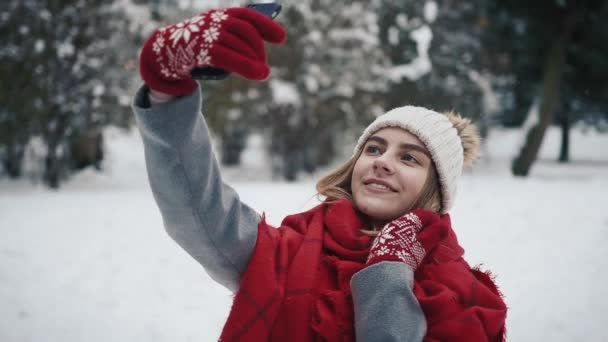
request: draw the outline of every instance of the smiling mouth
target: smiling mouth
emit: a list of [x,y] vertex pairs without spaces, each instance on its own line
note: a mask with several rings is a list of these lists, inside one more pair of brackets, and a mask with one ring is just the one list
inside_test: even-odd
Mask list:
[[370,180],[364,182],[365,187],[372,191],[377,192],[396,192],[396,190],[391,187],[391,186],[384,182],[375,180]]

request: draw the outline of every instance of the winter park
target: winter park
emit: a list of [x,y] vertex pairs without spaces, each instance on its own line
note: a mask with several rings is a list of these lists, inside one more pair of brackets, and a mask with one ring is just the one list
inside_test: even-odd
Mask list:
[[[494,301],[506,304],[506,317],[492,339],[512,341],[607,341],[608,277],[602,271],[608,258],[608,213],[605,209],[608,186],[608,28],[608,2],[596,0],[487,1],[323,0],[280,1],[280,12],[268,1],[254,1],[258,7],[246,9],[247,1],[165,0],[62,1],[8,0],[0,8],[0,29],[5,42],[0,48],[0,341],[202,341],[233,340],[282,340],[291,331],[314,331],[316,338],[355,340],[383,340],[394,327],[407,327],[442,341],[488,341],[454,328],[455,317],[476,318],[489,336]],[[324,213],[321,256],[310,254],[316,240],[308,234],[297,253],[288,233],[275,234],[285,217],[317,208],[327,196],[318,195],[317,183],[352,158],[353,164],[346,179],[352,209],[373,235],[354,228],[355,240],[340,241]],[[469,295],[454,289],[443,303],[438,292],[432,292],[430,259],[438,263],[444,246],[462,247],[467,265],[488,272],[498,291],[476,274]],[[421,203],[431,178],[437,185],[427,199],[432,212],[413,210],[420,223],[413,238],[397,239],[387,228],[402,227],[402,214],[378,218],[396,202]],[[256,274],[272,254],[264,254],[263,236],[249,235],[248,230],[224,231],[235,216],[240,226],[269,224],[270,241],[286,241],[286,250],[277,249],[276,273],[287,285]],[[426,218],[445,213],[448,199],[450,224],[458,240],[431,248],[426,237],[433,228]],[[481,137],[475,166],[465,169],[471,139],[447,112],[455,111],[475,123]],[[409,104],[432,109],[416,120],[402,117],[368,130],[391,109]],[[272,295],[274,289],[284,297],[277,320],[254,303]],[[385,293],[414,296],[414,306],[397,306],[402,314],[396,316]],[[430,129],[444,122],[449,123],[460,155],[445,152],[451,138]],[[230,208],[228,216],[216,218],[234,198],[254,210]],[[275,337],[252,339],[253,333],[256,322]],[[308,278],[315,279],[318,290],[300,295]],[[238,285],[252,294],[234,293],[218,282]],[[349,210],[335,222],[337,227],[350,227]],[[394,259],[380,252],[405,243]],[[318,257],[322,261],[310,278],[306,266]],[[451,335],[438,328],[438,322],[453,322]],[[461,273],[448,274],[446,284],[455,284]],[[241,323],[252,306],[253,324]],[[428,310],[435,299],[441,318]],[[200,266],[216,257],[220,266]],[[465,316],[467,306],[476,308],[474,316]],[[355,270],[343,284],[345,268]],[[306,234],[318,227],[310,219]],[[373,319],[389,314],[397,320]],[[332,249],[335,243],[352,254]],[[298,317],[310,317],[304,326]]]

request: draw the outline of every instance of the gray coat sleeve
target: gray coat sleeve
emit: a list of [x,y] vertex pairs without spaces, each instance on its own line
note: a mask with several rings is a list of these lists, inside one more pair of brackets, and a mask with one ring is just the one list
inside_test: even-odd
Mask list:
[[244,270],[253,251],[257,236],[257,226],[261,219],[259,214],[241,202],[237,193],[229,186],[223,182],[210,142],[209,133],[206,123],[201,113],[201,93],[199,88],[191,95],[179,98],[167,103],[150,105],[148,99],[148,90],[144,85],[136,94],[133,105],[133,109],[144,144],[145,158],[149,181],[154,197],[162,215],[165,228],[169,235],[196,260],[201,263],[209,275],[216,281],[234,292],[238,287],[239,276]]
[[354,305],[356,341],[361,342],[372,341],[376,342],[399,341],[403,342],[422,341],[426,333],[426,320],[423,312],[413,292],[413,272],[410,267],[400,262],[394,262],[384,261],[365,268],[354,275],[351,280],[351,286]]

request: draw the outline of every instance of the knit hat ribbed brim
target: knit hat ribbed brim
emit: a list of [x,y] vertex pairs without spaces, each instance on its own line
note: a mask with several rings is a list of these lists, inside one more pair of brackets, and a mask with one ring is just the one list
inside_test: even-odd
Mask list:
[[355,147],[355,154],[361,149],[371,135],[383,128],[390,127],[399,127],[416,136],[425,146],[430,154],[438,175],[442,200],[441,213],[447,213],[454,203],[457,187],[457,181],[462,173],[463,165],[463,149],[461,140],[456,129],[445,115],[422,107],[412,106],[406,106],[393,109],[377,118],[364,130]]

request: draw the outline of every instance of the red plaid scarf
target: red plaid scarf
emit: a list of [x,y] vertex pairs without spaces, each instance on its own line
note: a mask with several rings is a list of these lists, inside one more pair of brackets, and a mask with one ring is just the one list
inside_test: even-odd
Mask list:
[[[264,219],[260,223],[255,250],[243,275],[229,316],[221,336],[220,341],[354,341],[354,316],[350,285],[350,278],[364,267],[372,240],[358,231],[366,226],[349,201],[344,200],[333,203],[324,203],[306,212],[286,217],[278,229],[269,226]],[[461,257],[463,253],[451,229],[448,215],[435,215],[433,222],[417,235],[427,251],[427,256],[416,272],[414,291],[428,320],[427,341],[501,341],[503,337],[506,308],[491,279],[483,273],[472,270]]]

